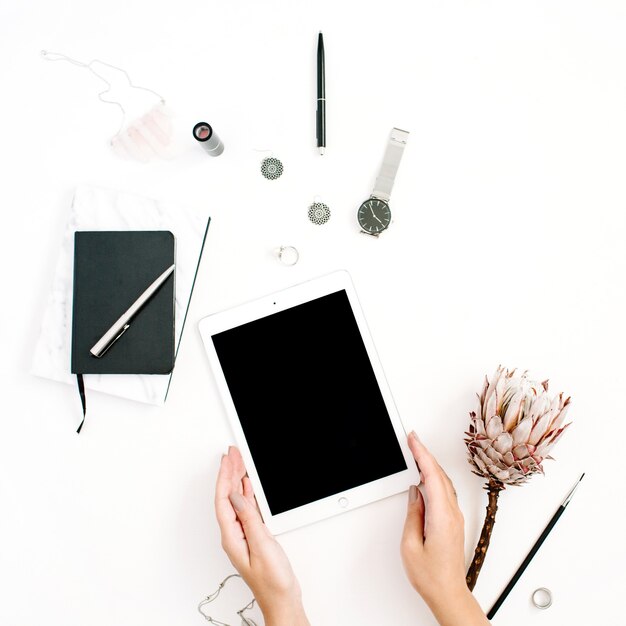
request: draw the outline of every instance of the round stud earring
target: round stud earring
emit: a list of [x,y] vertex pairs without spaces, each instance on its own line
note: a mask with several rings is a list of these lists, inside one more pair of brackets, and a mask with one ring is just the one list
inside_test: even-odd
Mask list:
[[313,224],[320,225],[325,224],[330,218],[331,213],[329,207],[325,203],[319,202],[313,202],[309,207],[308,211],[308,215],[309,219]]
[[261,165],[261,172],[264,177],[269,180],[273,180],[277,179],[282,175],[284,170],[282,162],[278,159],[274,157],[267,157],[262,160]]

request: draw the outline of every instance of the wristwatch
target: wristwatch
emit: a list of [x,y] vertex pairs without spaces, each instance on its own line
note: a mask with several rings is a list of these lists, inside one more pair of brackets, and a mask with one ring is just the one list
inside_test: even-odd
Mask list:
[[389,206],[389,200],[396,175],[408,137],[409,132],[396,128],[392,128],[383,162],[371,196],[361,204],[357,212],[357,219],[362,233],[378,237],[391,224],[391,212]]

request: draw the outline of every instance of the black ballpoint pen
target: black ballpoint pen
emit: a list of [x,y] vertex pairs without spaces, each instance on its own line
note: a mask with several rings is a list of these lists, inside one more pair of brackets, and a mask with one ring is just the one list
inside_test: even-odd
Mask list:
[[316,119],[316,129],[317,145],[321,154],[324,154],[324,150],[326,145],[326,113],[325,90],[325,61],[323,37],[321,31],[318,36],[317,59],[317,96]]
[[495,614],[521,576],[532,559],[564,511],[585,474],[583,473],[574,486],[567,495],[550,520],[522,563],[517,570],[508,584],[487,614],[487,619],[492,619]]

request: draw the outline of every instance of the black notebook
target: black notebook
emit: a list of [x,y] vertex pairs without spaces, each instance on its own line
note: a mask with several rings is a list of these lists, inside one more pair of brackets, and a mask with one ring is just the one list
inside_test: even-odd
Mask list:
[[169,374],[173,370],[175,353],[174,316],[175,288],[174,272],[170,275],[156,292],[131,320],[129,327],[99,359],[89,352],[95,344],[161,274],[175,263],[175,237],[170,231],[77,231],[74,240],[74,270],[71,371],[77,374]]

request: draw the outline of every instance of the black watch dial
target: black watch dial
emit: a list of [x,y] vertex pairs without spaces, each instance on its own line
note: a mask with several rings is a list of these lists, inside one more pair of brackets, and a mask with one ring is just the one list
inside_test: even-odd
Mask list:
[[358,210],[357,216],[358,222],[363,231],[369,234],[376,235],[387,229],[391,221],[391,214],[389,206],[386,201],[376,198],[370,198],[361,204]]

